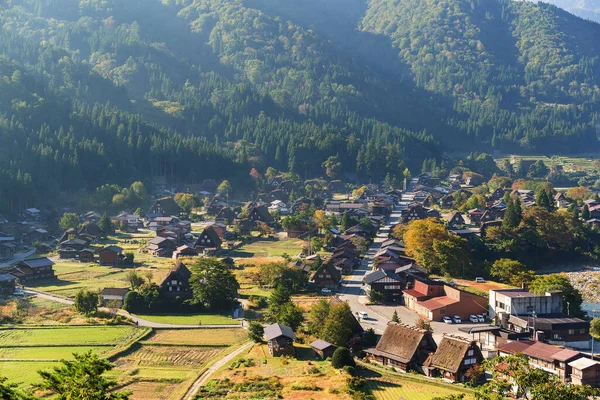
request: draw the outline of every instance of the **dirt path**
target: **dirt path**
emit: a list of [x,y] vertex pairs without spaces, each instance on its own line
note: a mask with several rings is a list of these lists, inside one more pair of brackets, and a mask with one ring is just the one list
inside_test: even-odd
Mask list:
[[233,359],[248,349],[255,343],[250,342],[245,344],[233,352],[227,355],[214,363],[203,373],[198,378],[187,391],[182,400],[191,400],[194,398],[200,387],[204,385],[216,371],[228,363]]

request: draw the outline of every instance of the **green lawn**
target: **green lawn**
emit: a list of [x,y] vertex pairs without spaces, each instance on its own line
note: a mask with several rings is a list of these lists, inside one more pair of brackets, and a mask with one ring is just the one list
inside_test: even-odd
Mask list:
[[283,238],[276,237],[271,239],[263,238],[250,243],[245,244],[228,254],[233,257],[242,257],[246,258],[253,257],[280,257],[286,254],[293,256],[297,255],[302,249],[305,243],[304,240]]
[[37,361],[19,362],[14,362],[0,362],[0,376],[7,377],[10,382],[22,384],[28,386],[41,380],[37,372],[39,370],[44,370],[60,364],[53,362],[41,362]]
[[63,347],[0,347],[0,359],[31,360],[50,360],[73,359],[73,353],[84,353],[91,350],[101,356],[112,350],[113,346],[67,346]]
[[70,327],[66,326],[61,328],[9,329],[0,330],[0,346],[34,346],[63,345],[86,345],[123,344],[138,334],[140,328],[125,326],[74,326]]
[[232,319],[230,315],[208,314],[164,314],[140,315],[136,314],[137,317],[147,320],[159,323],[190,325],[200,325],[200,321],[202,325],[220,325],[239,324],[239,321]]
[[[449,386],[445,386],[432,384],[428,384],[425,382],[418,382],[400,378],[395,379],[388,381],[369,379],[367,382],[368,391],[378,400],[396,400],[400,399],[421,400],[429,400],[438,397],[445,397],[453,394],[457,395],[466,392],[459,389],[454,389]],[[471,397],[467,395],[464,399],[470,399]]]

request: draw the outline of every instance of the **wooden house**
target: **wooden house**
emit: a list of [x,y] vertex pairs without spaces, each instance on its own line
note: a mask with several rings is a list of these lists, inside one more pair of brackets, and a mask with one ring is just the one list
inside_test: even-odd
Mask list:
[[451,228],[462,225],[466,224],[464,219],[461,213],[457,211],[453,211],[453,212],[449,214],[446,218],[447,226]]
[[338,290],[342,279],[340,271],[329,261],[322,264],[317,270],[313,276],[312,280],[315,286],[320,289],[325,288],[333,289]]
[[78,233],[78,237],[83,238],[89,241],[95,241],[105,236],[105,232],[102,231],[96,223],[90,222],[85,224],[79,229]]
[[173,253],[176,249],[176,243],[171,239],[160,237],[155,237],[148,242],[147,249],[148,253],[156,257],[171,257]]
[[84,239],[75,237],[70,239],[60,242],[58,251],[60,259],[73,259],[77,257],[80,251],[88,246],[89,242]]
[[85,248],[79,251],[79,261],[82,263],[90,263],[95,261],[95,251],[89,248]]
[[121,247],[114,245],[110,245],[98,251],[99,261],[99,265],[106,265],[115,266],[122,262],[124,258],[123,251]]
[[370,360],[386,366],[396,367],[405,372],[413,371],[423,372],[423,365],[430,355],[436,351],[437,347],[430,331],[423,330],[399,324],[389,323],[381,339],[375,348],[366,349],[365,352]]
[[113,301],[119,308],[123,305],[126,296],[129,291],[129,288],[105,288],[98,293],[100,297],[104,306],[109,306]]
[[20,261],[10,273],[19,279],[21,283],[27,282],[33,280],[54,278],[53,262],[49,259],[45,257],[31,259]]
[[269,212],[267,206],[263,205],[251,207],[248,211],[248,219],[253,222],[257,222],[272,223],[274,220],[272,216]]
[[393,271],[379,269],[364,276],[363,282],[367,287],[367,292],[371,290],[382,293],[386,302],[394,302],[401,303],[402,295],[402,291],[405,287],[405,280]]
[[157,199],[150,208],[147,213],[148,214],[152,215],[152,214],[156,215],[171,216],[178,216],[181,212],[180,208],[175,201],[173,197],[162,197],[164,198]]
[[583,357],[569,363],[568,366],[571,367],[571,383],[577,385],[588,385],[594,388],[600,388],[600,362]]
[[292,355],[296,354],[295,353],[293,342],[297,339],[293,331],[290,327],[276,323],[265,327],[264,331],[264,335],[268,342],[268,346],[271,356]]
[[414,220],[424,219],[427,218],[427,209],[420,204],[413,204],[415,203],[409,205],[407,209],[401,211],[401,223],[408,223]]
[[327,342],[319,339],[314,341],[310,345],[313,350],[315,357],[324,360],[332,357],[334,352],[337,348],[337,346]]
[[218,234],[216,230],[213,226],[207,226],[202,232],[199,236],[194,245],[194,248],[198,250],[211,249],[218,249],[221,247],[222,241]]
[[172,257],[173,259],[177,259],[181,257],[193,257],[198,255],[198,252],[193,248],[186,245],[181,245],[183,246],[180,246],[173,252]]
[[4,274],[0,274],[0,296],[8,296],[12,295],[15,290],[16,283],[17,277],[11,274],[7,273],[2,273]]
[[236,216],[235,212],[229,207],[224,207],[216,214],[215,219],[216,222],[222,222],[227,224],[231,224],[235,218]]
[[444,335],[435,352],[426,365],[429,367],[430,375],[435,376],[439,376],[451,382],[465,382],[467,379],[465,375],[468,370],[481,364],[484,358],[479,347],[475,341],[459,337]]
[[178,297],[182,299],[187,299],[192,297],[192,292],[189,281],[192,275],[189,269],[181,261],[177,261],[174,267],[171,268],[159,285],[161,294],[162,295],[168,298],[174,298]]

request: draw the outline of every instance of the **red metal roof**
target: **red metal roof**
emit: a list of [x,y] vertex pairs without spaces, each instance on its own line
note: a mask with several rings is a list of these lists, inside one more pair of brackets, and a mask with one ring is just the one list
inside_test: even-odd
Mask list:
[[459,300],[446,296],[441,296],[424,301],[419,303],[419,305],[431,311],[444,307],[450,304],[458,303]]
[[550,362],[556,361],[568,361],[580,355],[579,352],[554,346],[540,342],[526,341],[515,341],[513,342],[505,343],[497,346],[497,350],[510,354],[521,353],[530,357]]
[[402,292],[406,295],[408,295],[417,298],[428,297],[427,295],[420,292],[414,289],[409,289]]

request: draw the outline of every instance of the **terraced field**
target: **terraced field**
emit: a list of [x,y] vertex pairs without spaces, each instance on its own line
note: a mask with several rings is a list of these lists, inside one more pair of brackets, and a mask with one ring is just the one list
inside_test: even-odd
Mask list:
[[138,349],[124,358],[127,360],[133,360],[139,366],[186,366],[197,367],[201,366],[207,361],[219,354],[224,349],[219,347],[215,348],[207,347],[191,347],[169,346],[155,346],[141,345]]
[[174,330],[166,329],[157,329],[153,335],[146,342],[154,343],[188,345],[205,346],[203,345],[223,346],[227,346],[238,343],[244,342],[247,338],[247,332],[241,328],[232,329],[229,328],[225,329],[178,329]]
[[114,345],[126,342],[134,337],[140,332],[139,328],[127,326],[67,326],[63,327],[0,329],[0,346],[43,346],[62,345],[66,346],[79,345]]
[[124,345],[130,342],[143,333],[146,329],[130,326],[61,326],[59,327],[0,329],[0,376],[5,376],[12,382],[27,386],[39,381],[38,370],[53,367],[60,359],[73,359],[73,353],[83,353],[91,350],[102,356],[106,356],[120,345]]

